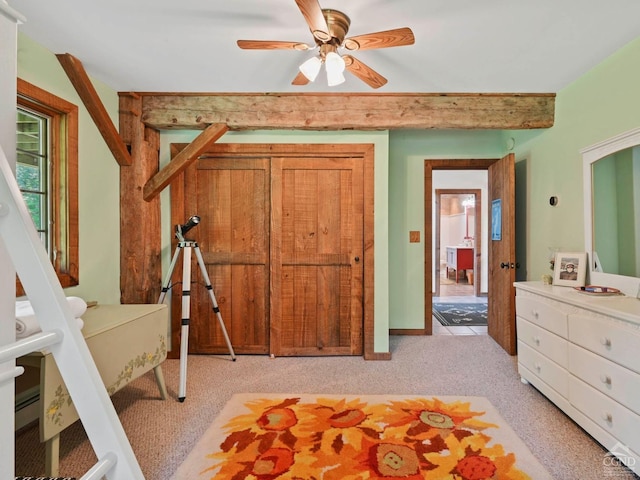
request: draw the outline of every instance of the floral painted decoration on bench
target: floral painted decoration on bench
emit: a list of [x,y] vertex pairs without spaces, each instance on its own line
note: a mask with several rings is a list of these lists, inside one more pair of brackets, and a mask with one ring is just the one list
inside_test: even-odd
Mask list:
[[[134,372],[149,365],[157,366],[162,359],[166,357],[167,350],[165,337],[160,335],[160,344],[156,349],[154,353],[148,352],[143,352],[127,362],[118,375],[116,379],[107,389],[108,394],[112,395],[125,385],[132,380]],[[62,384],[56,388],[54,398],[46,409],[46,419],[56,425],[63,425],[63,408],[72,405],[72,399],[65,386]]]

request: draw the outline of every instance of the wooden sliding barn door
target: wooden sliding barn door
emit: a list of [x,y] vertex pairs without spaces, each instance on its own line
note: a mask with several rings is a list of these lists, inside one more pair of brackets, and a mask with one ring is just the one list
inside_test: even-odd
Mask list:
[[[269,319],[268,302],[269,280],[269,196],[270,182],[269,159],[250,159],[210,158],[203,156],[187,169],[185,177],[185,208],[187,217],[196,214],[201,217],[201,223],[189,233],[199,244],[211,283],[229,336],[236,353],[268,353],[269,344],[268,331]],[[229,353],[198,267],[194,264],[192,268],[192,278],[197,282],[191,289],[190,353]]]
[[[190,215],[199,215],[202,222],[187,235],[199,243],[215,295],[235,352],[239,354],[269,353],[278,356],[305,355],[360,355],[373,352],[373,288],[365,289],[367,282],[373,283],[373,197],[373,155],[371,146],[307,145],[220,144],[214,146],[187,168],[171,186],[173,225],[183,223]],[[229,353],[194,257],[189,348],[190,353]],[[172,346],[175,351],[180,342],[180,288],[174,288],[172,299]],[[174,271],[174,282],[180,282],[181,264]],[[173,144],[174,155],[187,145]]]
[[363,295],[363,167],[361,159],[337,158],[272,158],[271,258],[271,352],[275,355],[362,355]]

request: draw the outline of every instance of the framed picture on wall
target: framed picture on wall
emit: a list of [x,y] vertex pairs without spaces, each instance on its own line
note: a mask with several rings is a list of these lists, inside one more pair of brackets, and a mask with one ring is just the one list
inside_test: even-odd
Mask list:
[[491,212],[491,240],[501,240],[502,214],[501,199],[496,199],[492,201]]
[[554,277],[553,284],[563,286],[584,286],[585,282],[587,265],[586,258],[586,252],[557,252],[554,265]]

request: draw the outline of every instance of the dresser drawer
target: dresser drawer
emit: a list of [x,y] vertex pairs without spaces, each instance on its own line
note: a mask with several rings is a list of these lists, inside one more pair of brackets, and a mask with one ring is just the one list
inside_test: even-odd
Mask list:
[[640,448],[640,416],[591,387],[572,375],[569,380],[569,400],[571,404],[603,429],[629,448],[637,452]]
[[640,376],[631,371],[578,346],[571,344],[569,348],[569,370],[572,374],[633,411],[640,415]]
[[567,338],[567,313],[549,303],[541,298],[516,295],[516,314],[532,323],[552,332],[564,338]]
[[563,368],[521,341],[518,341],[518,362],[537,376],[544,382],[555,390],[563,397],[568,397],[568,372]]
[[570,341],[636,372],[640,373],[640,332],[613,321],[586,314],[575,314],[569,316],[569,337]]
[[517,339],[525,343],[533,349],[552,360],[563,368],[567,368],[567,340],[556,335],[529,322],[521,317],[517,317]]

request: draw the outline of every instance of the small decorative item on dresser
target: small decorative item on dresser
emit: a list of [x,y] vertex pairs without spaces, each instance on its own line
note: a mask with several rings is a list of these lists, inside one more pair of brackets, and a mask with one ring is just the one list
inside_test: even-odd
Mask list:
[[555,260],[557,252],[561,250],[561,248],[557,247],[548,247],[549,253],[549,266],[552,271],[554,270],[555,262]]
[[585,285],[587,286],[575,287],[573,288],[577,291],[588,295],[603,296],[616,296],[625,295],[619,289],[611,287],[592,285]]
[[554,266],[554,275],[553,282],[555,285],[581,287],[585,285],[586,271],[587,267],[586,260],[586,252],[557,252],[555,257]]

